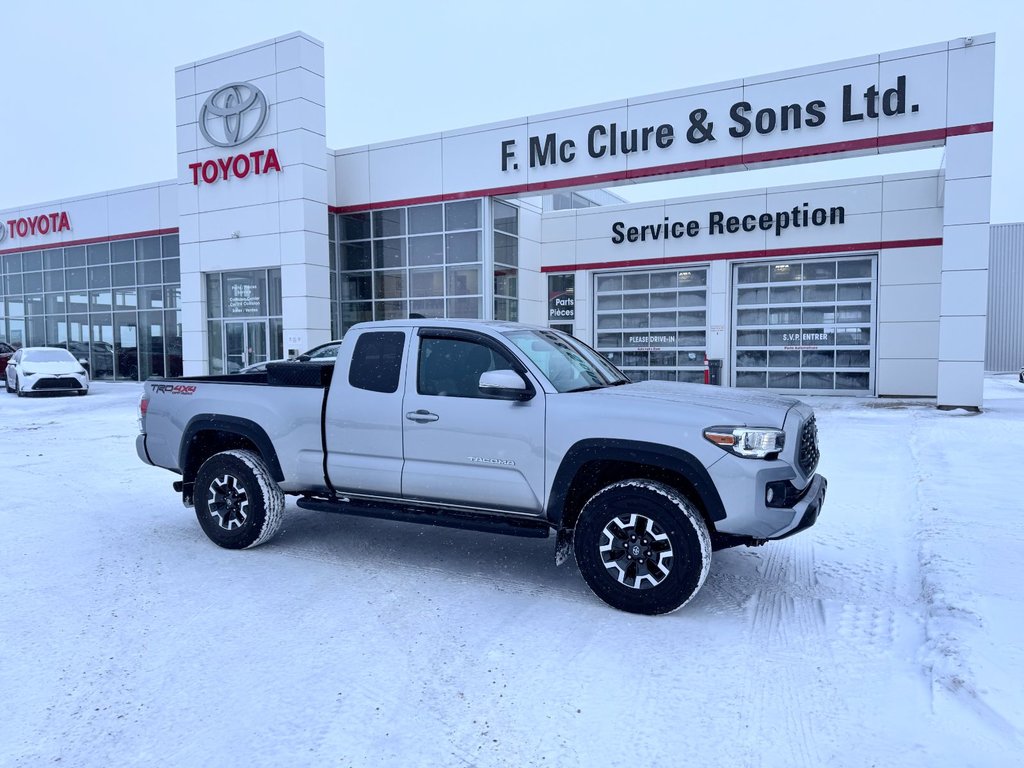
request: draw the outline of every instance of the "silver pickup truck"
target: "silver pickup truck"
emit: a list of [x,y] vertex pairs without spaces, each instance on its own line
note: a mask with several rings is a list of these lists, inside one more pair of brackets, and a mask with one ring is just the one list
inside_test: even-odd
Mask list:
[[147,380],[140,406],[139,458],[182,476],[174,485],[210,539],[223,548],[242,549],[265,543],[279,530],[287,493],[303,508],[535,537],[555,536],[557,563],[574,554],[583,578],[599,597],[616,608],[650,615],[679,609],[696,594],[708,574],[713,550],[786,537],[814,524],[824,499],[827,481],[817,473],[818,443],[813,411],[797,400],[764,393],[664,382],[633,383],[604,358],[571,336],[552,330],[512,323],[440,320],[408,320],[358,324],[347,333],[334,365],[299,362],[270,363],[266,373]]

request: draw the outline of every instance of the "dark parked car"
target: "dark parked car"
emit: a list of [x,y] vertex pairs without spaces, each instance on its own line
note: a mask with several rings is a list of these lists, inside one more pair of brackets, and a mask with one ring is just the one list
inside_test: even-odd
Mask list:
[[0,342],[0,377],[4,377],[8,362],[8,360],[15,354],[15,348],[4,342]]
[[89,373],[92,378],[106,378],[111,376],[113,372],[113,350],[111,344],[104,345],[98,342],[91,345],[87,342],[79,341],[69,341],[47,345],[56,348],[67,349],[81,364]]
[[[93,378],[111,378],[114,373],[115,347],[108,342],[95,341],[91,343],[83,341],[69,341],[48,344],[49,347],[66,349],[74,355]],[[116,347],[117,375],[119,379],[137,379],[139,374],[139,364],[138,349],[134,347]],[[156,369],[162,374],[162,368]],[[158,354],[162,357],[162,350]]]

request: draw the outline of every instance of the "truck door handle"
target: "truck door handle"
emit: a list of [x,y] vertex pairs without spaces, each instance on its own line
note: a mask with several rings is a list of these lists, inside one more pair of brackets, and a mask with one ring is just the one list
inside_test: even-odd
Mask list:
[[407,419],[420,423],[434,422],[438,420],[439,416],[424,409],[420,409],[406,414]]

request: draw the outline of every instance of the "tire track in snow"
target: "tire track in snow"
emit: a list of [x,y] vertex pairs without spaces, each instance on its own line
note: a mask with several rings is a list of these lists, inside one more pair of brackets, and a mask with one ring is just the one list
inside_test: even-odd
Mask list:
[[820,713],[835,708],[835,684],[825,675],[820,675],[813,686],[806,685],[807,664],[813,664],[819,671],[832,667],[828,661],[823,665],[818,661],[823,653],[829,656],[829,645],[826,637],[824,608],[816,593],[817,583],[814,571],[815,556],[812,541],[795,538],[769,543],[759,568],[761,580],[750,599],[748,641],[755,657],[762,656],[748,680],[747,698],[754,700],[751,757],[760,765],[766,753],[770,755],[772,764],[825,765],[830,757],[828,720],[820,717]]
[[[899,512],[912,497],[900,467],[910,464],[907,452],[890,448],[887,436],[875,428],[876,416],[865,417],[863,431],[856,415],[843,438],[861,443],[857,465],[835,463],[830,447],[830,414],[826,409],[820,417],[823,463],[819,470],[835,483],[861,489],[857,495],[835,494],[833,503],[826,502],[819,525],[795,537],[770,543],[755,552],[759,560],[752,582],[748,611],[747,640],[753,660],[746,693],[753,702],[747,746],[750,764],[856,765],[849,750],[851,733],[864,733],[867,721],[885,725],[878,704],[849,681],[880,679],[905,672],[905,661],[894,647],[903,627],[907,637],[917,640],[913,561],[905,557],[905,549],[914,542],[912,526]],[[869,750],[881,745],[876,742],[859,745]],[[841,459],[845,451],[839,446],[834,455]]]

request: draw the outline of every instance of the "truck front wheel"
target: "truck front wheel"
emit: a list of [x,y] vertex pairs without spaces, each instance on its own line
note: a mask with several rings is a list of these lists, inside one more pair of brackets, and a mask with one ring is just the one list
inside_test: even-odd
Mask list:
[[267,541],[277,533],[282,520],[284,505],[284,496],[261,457],[249,450],[230,450],[216,454],[205,461],[197,473],[194,491],[194,504],[198,521],[206,534],[216,545],[230,549],[243,549],[257,546]]
[[612,484],[598,492],[585,504],[575,530],[574,545],[576,560],[584,579],[596,595],[613,607],[634,613],[659,614],[671,612],[685,605],[702,586],[710,567],[712,549],[708,531],[699,513],[685,497],[672,487],[647,479],[630,479]]

